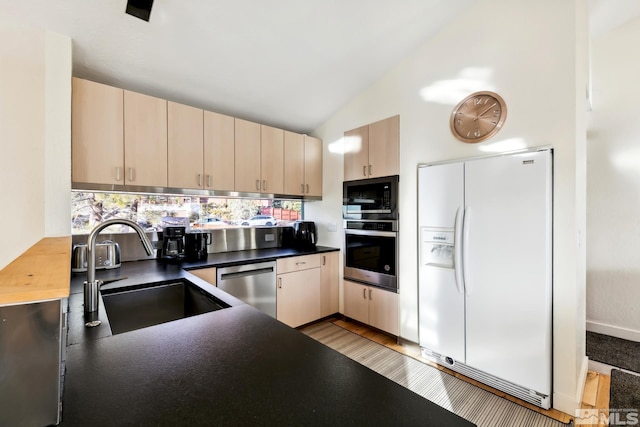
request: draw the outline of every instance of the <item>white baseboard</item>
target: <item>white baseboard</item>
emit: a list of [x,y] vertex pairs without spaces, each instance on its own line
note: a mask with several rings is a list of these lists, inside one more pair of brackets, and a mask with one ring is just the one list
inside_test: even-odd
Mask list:
[[592,321],[586,321],[586,330],[592,332],[598,333],[615,337],[633,341],[640,342],[640,331],[625,328]]
[[556,392],[553,393],[553,408],[560,411],[573,416],[575,415],[575,411],[580,408],[588,369],[588,358],[585,356],[581,365],[577,384],[575,394],[572,395],[568,394],[563,394]]

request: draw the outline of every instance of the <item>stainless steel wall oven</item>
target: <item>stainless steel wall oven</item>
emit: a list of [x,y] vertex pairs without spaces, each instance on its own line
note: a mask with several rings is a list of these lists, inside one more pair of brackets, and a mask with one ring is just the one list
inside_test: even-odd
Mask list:
[[386,289],[394,292],[398,291],[397,271],[398,249],[398,191],[399,175],[384,177],[343,182],[343,212],[345,236],[345,255],[344,275],[345,279],[353,280]]
[[377,221],[366,221],[346,220],[344,225],[345,233],[345,255],[344,278],[373,285],[395,292],[398,292],[397,277],[398,242],[397,231],[397,221],[393,220]]

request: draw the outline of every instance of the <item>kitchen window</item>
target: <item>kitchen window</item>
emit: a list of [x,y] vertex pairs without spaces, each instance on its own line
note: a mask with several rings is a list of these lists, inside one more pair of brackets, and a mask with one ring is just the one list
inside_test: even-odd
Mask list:
[[[86,234],[98,224],[111,218],[125,218],[135,221],[147,231],[162,230],[163,227],[173,225],[184,225],[196,229],[216,229],[226,227],[237,227],[286,225],[303,218],[303,202],[299,200],[204,197],[197,196],[118,193],[86,192],[72,191],[72,234]],[[131,231],[127,226],[113,231]]]

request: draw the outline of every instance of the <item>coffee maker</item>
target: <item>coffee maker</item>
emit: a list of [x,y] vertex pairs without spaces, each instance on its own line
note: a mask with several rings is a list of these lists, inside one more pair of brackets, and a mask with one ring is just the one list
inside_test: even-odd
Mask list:
[[159,258],[166,262],[181,262],[185,257],[185,249],[184,245],[185,233],[185,227],[165,227],[162,232],[162,248],[159,252]]

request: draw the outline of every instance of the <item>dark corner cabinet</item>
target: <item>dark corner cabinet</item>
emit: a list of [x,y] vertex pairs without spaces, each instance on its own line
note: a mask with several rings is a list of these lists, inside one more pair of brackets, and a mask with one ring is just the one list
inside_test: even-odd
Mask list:
[[39,302],[0,306],[0,426],[45,426],[59,423],[61,392],[61,375],[64,371],[64,365],[66,342],[66,311],[67,298]]

